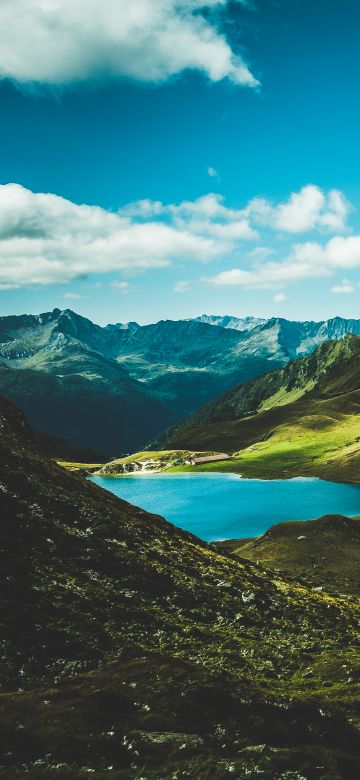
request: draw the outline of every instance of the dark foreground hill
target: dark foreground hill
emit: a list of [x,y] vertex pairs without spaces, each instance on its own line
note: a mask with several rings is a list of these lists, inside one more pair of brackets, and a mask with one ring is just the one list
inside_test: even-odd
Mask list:
[[0,778],[81,780],[89,775],[99,780],[169,780],[176,778],[223,780],[230,775],[241,778],[332,780],[353,779],[360,773],[360,675],[359,604],[312,589],[241,559],[223,556],[193,537],[60,469],[42,456],[21,413],[8,403],[0,400],[0,547],[1,553]]
[[280,476],[313,475],[341,481],[360,482],[360,337],[348,334],[343,340],[323,343],[308,357],[292,362],[281,368],[238,387],[205,406],[181,426],[169,432],[160,443],[170,448],[226,451],[236,454],[236,468],[246,475],[270,477]]

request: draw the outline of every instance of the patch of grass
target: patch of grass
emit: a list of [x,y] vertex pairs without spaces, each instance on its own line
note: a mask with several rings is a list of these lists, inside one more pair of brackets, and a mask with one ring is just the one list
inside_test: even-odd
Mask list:
[[72,462],[61,460],[56,460],[57,464],[68,471],[73,473],[84,472],[88,472],[90,473],[97,470],[101,468],[105,464],[99,463],[82,463]]
[[302,397],[314,387],[314,382],[309,380],[303,387],[290,390],[285,386],[281,387],[278,391],[271,396],[265,399],[260,405],[258,411],[265,411],[274,407],[291,404],[298,400]]
[[269,439],[257,443],[236,454],[240,457],[244,475],[291,476],[310,475],[336,478],[340,480],[360,482],[360,474],[351,471],[349,467],[352,456],[357,459],[360,455],[360,443],[353,440],[360,436],[360,417],[349,415],[335,421],[316,417],[303,418],[297,423],[280,426]]

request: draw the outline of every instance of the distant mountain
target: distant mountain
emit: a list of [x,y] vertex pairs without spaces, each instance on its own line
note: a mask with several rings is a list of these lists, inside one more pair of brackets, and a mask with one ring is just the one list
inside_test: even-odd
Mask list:
[[165,434],[160,444],[169,448],[214,450],[237,453],[237,468],[245,475],[272,477],[277,476],[316,475],[341,481],[360,482],[360,337],[350,334],[341,340],[323,343],[310,355],[238,387],[205,406],[181,425]]
[[[326,342],[318,348],[308,357],[289,362],[283,367],[261,376],[237,387],[211,402],[193,415],[190,422],[206,424],[240,419],[246,415],[252,415],[281,406],[290,405],[312,391],[310,398],[314,398],[316,393],[323,392],[334,381],[341,386],[341,391],[346,393],[360,387],[360,338],[349,335],[342,340]],[[345,362],[347,371],[343,372]]]
[[249,318],[213,317],[204,315],[198,319],[177,321],[165,320],[151,325],[141,326],[134,322],[101,327],[68,309],[64,311],[56,310],[39,315],[0,317],[0,391],[22,407],[35,427],[47,434],[64,437],[77,446],[94,448],[114,456],[137,450],[166,428],[187,416],[210,400],[237,385],[278,367],[299,356],[309,354],[321,343],[331,338],[341,338],[349,332],[360,333],[360,320],[333,319],[326,322],[292,322],[277,318],[266,321]]
[[290,321],[283,318],[277,318],[263,319],[250,317],[240,318],[224,316],[202,315],[195,319],[219,327],[235,329],[247,333],[246,348],[250,352],[258,352],[272,358],[291,359],[308,354],[320,344],[325,341],[343,338],[349,332],[360,336],[360,319],[346,319],[337,317],[324,321],[317,322],[309,321]]
[[327,321],[315,322],[309,321],[301,322],[291,321],[281,318],[272,318],[252,329],[246,338],[246,349],[248,354],[265,355],[283,363],[296,358],[310,354],[316,347],[326,341],[340,339],[349,333],[360,335],[360,320],[348,319],[337,317]]
[[279,778],[354,779],[360,774],[360,745],[357,696],[353,692],[359,672],[359,605],[337,595],[313,591],[308,585],[233,556],[224,555],[194,537],[59,468],[42,455],[21,412],[0,397],[0,611],[1,633],[0,682],[0,772],[4,780],[12,778],[81,780],[88,776],[124,780],[186,778]]
[[0,392],[20,406],[39,431],[64,438],[78,447],[95,448],[109,454],[125,453],[132,450],[136,440],[140,446],[146,437],[153,435],[165,424],[170,424],[173,418],[167,409],[147,392],[146,387],[133,379],[125,368],[110,357],[113,335],[89,321],[71,312],[57,310],[37,317],[9,317],[0,319]]
[[236,382],[255,376],[272,366],[280,363],[270,355],[248,354],[244,342],[245,334],[234,330],[215,327],[195,321],[174,321],[166,320],[134,330],[120,331],[116,346],[116,356],[120,365],[124,365],[134,378],[145,384],[154,396],[170,407],[177,418],[183,416],[217,394],[219,386],[225,390]]
[[127,323],[121,323],[109,324],[105,327],[110,330],[118,329],[121,330],[136,330],[140,328],[141,327],[138,323],[134,321],[131,321]]
[[0,317],[0,391],[23,409],[35,427],[48,434],[60,436],[81,447],[93,447],[114,456],[138,449],[156,434],[216,394],[219,387],[223,390],[244,378],[249,378],[267,369],[267,357],[238,355],[238,346],[242,339],[241,333],[194,322],[164,322],[142,327],[132,324],[128,327],[110,326],[103,328],[69,310],[56,310],[38,316]]
[[195,321],[224,328],[229,328],[241,331],[249,331],[260,325],[265,323],[266,319],[257,318],[249,316],[243,318],[239,318],[232,316],[210,315],[204,314],[195,318]]

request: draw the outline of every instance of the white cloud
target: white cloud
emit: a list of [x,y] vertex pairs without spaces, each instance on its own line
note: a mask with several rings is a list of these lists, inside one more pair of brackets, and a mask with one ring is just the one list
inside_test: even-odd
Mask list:
[[209,176],[213,178],[217,178],[218,177],[218,173],[216,169],[210,166],[207,170]]
[[187,292],[189,288],[190,284],[190,281],[179,281],[174,285],[173,290],[174,291],[172,292],[181,294]]
[[312,268],[311,264],[296,262],[292,260],[281,262],[267,263],[262,266],[259,266],[250,271],[237,268],[227,271],[222,272],[213,277],[203,280],[209,283],[218,286],[240,286],[238,287],[261,289],[278,287],[287,283],[297,282],[305,279],[331,275],[328,270],[322,267]]
[[[193,201],[185,201],[178,204],[164,204],[159,201],[144,200],[129,204],[114,213],[97,206],[78,205],[53,194],[34,193],[17,184],[0,185],[0,289],[25,285],[63,283],[92,274],[104,274],[118,271],[133,275],[142,270],[165,267],[178,260],[199,262],[239,256],[244,242],[260,242],[260,236],[252,220],[254,216],[253,201],[244,209],[229,208],[220,194],[209,193]],[[275,249],[260,244],[246,254],[251,267],[222,272],[209,281],[218,285],[234,284],[246,287],[276,287],[302,279],[330,276],[339,270],[360,267],[360,235],[334,236],[324,245],[314,241],[295,244],[286,260],[276,261],[271,259]],[[329,198],[339,214],[345,199],[333,191],[328,195],[322,194],[322,202],[329,204]],[[330,210],[324,210],[317,216],[317,223],[329,216]],[[297,216],[298,229],[301,222]]]
[[280,303],[285,302],[287,299],[284,293],[276,293],[273,298],[273,302]]
[[144,199],[132,202],[121,208],[121,215],[129,217],[136,217],[144,220],[164,215],[166,208],[161,201],[152,201],[149,199]]
[[[230,45],[211,20],[201,13],[205,3],[200,0],[75,0],[0,0],[0,78],[9,78],[21,83],[33,82],[52,85],[66,85],[74,81],[82,81],[95,78],[130,78],[148,82],[160,82],[187,69],[201,71],[214,82],[227,78],[234,83],[254,88],[258,83],[240,55],[233,52]],[[205,4],[208,8],[226,8],[229,0],[207,0]]]
[[120,213],[127,216],[131,216],[140,220],[145,220],[151,217],[158,218],[167,218],[176,228],[189,230],[194,234],[206,235],[228,242],[232,242],[236,240],[257,240],[259,236],[257,231],[251,226],[244,210],[237,210],[229,208],[224,205],[224,197],[214,193],[209,193],[193,201],[184,201],[179,204],[171,204],[165,205],[158,201],[141,200],[127,205],[121,209]]
[[[308,279],[331,277],[340,270],[360,268],[360,235],[347,237],[336,236],[323,245],[316,242],[309,242],[295,245],[291,253],[286,260],[261,264],[255,264],[250,270],[238,268],[222,272],[213,277],[203,280],[217,286],[228,286],[233,285],[248,288],[275,288],[279,286]],[[342,285],[332,289],[332,292],[350,292],[354,291],[346,288],[352,286],[345,279]]]
[[242,219],[237,221],[224,222],[208,220],[193,220],[186,221],[178,220],[174,223],[180,228],[187,225],[192,233],[211,236],[226,241],[246,240],[253,241],[257,240],[259,236],[258,232],[251,228],[247,220]]
[[111,287],[123,293],[127,293],[129,291],[130,287],[129,283],[125,281],[114,281],[111,283]]
[[269,247],[265,246],[259,246],[255,248],[249,253],[250,258],[257,260],[264,260],[268,257],[272,255],[273,255],[275,250]]
[[[259,240],[258,226],[288,233],[301,233],[316,230],[324,230],[332,232],[336,230],[346,230],[346,219],[353,207],[339,190],[332,190],[327,193],[313,185],[307,185],[297,193],[292,193],[287,202],[274,205],[264,198],[254,198],[242,209],[227,208],[223,195],[216,193],[208,193],[192,201],[184,201],[178,204],[164,204],[160,201],[142,200],[128,204],[121,209],[121,214],[141,220],[147,220],[151,218],[167,218],[176,226],[182,229],[186,226],[194,233],[222,238],[226,241],[245,240]],[[251,256],[259,260],[264,259],[274,253],[274,249],[267,246],[259,246],[252,250]]]
[[341,284],[339,285],[335,285],[335,286],[331,288],[331,292],[335,294],[350,294],[354,292],[356,288],[346,279],[343,279]]
[[330,272],[339,269],[350,269],[360,267],[360,235],[355,235],[346,237],[340,236],[336,236],[327,242],[324,246],[316,242],[308,242],[301,244],[297,244],[294,248],[293,255],[294,259],[307,262],[312,264],[314,268],[322,266],[326,266]]
[[166,208],[173,216],[179,218],[183,217],[195,219],[203,218],[212,219],[238,220],[240,219],[245,220],[246,215],[244,210],[237,210],[229,208],[224,205],[224,197],[216,193],[209,193],[200,197],[194,201],[184,201],[177,205],[171,205]]
[[312,184],[303,187],[298,193],[292,193],[286,202],[274,205],[269,200],[262,198],[254,198],[247,206],[246,213],[249,218],[257,224],[266,226],[276,230],[288,233],[299,233],[306,232],[316,229],[322,229],[330,232],[343,231],[346,227],[346,219],[352,208],[350,204],[339,190],[332,190],[327,193],[323,191],[318,187]]
[[84,299],[84,296],[81,295],[76,293],[70,292],[68,292],[64,294],[64,298],[68,300],[77,300]]
[[204,262],[223,253],[228,248],[227,244],[210,236],[192,233],[190,229],[151,220],[144,223],[136,222],[120,213],[113,213],[96,206],[78,205],[52,194],[36,194],[16,184],[0,185],[0,285],[13,286],[36,284],[62,283],[93,273],[99,274],[120,270],[133,271],[141,269],[160,268],[170,264],[173,259],[188,259]]

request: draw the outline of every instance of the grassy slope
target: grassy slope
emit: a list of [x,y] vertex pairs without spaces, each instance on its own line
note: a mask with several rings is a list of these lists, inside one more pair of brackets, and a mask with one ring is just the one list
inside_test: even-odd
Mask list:
[[90,463],[59,460],[55,460],[57,464],[68,471],[75,474],[88,474],[92,473],[101,469],[104,464],[102,463]]
[[[207,418],[207,409],[203,410],[203,421],[195,419],[170,435],[169,446],[224,450],[235,455],[235,462],[221,464],[216,470],[226,471],[231,470],[238,471],[246,476],[279,477],[299,475],[315,475],[334,480],[360,482],[360,341],[359,337],[349,336],[342,342],[323,345],[317,352],[321,359],[316,367],[317,382],[309,391],[308,376],[303,370],[304,365],[315,361],[316,353],[304,361],[299,361],[301,390],[291,385],[285,404],[285,387],[260,400],[259,411],[248,416],[236,417],[236,396],[241,395],[241,412],[243,416],[243,389],[234,391],[235,400],[228,395],[219,400],[216,420],[216,405],[212,404]],[[267,383],[272,392],[282,370],[262,379],[262,386]],[[249,400],[251,388],[258,390],[259,382],[244,387]],[[303,396],[294,401],[294,393],[303,392]],[[233,419],[228,419],[232,403]],[[205,470],[214,470],[213,466],[207,466]],[[263,411],[264,403],[269,407]]]
[[262,536],[256,539],[232,540],[216,543],[216,549],[235,553],[246,559],[263,564],[275,571],[290,574],[307,583],[334,593],[342,593],[360,597],[360,518],[352,518],[330,515],[315,520],[286,522],[275,525]]
[[118,780],[169,780],[175,777],[222,780],[230,776],[276,780],[303,777],[319,780],[353,779],[360,773],[360,612],[358,603],[312,589],[243,560],[224,556],[193,537],[62,470],[42,456],[20,414],[9,404],[0,400],[0,510],[1,587],[0,616],[2,631],[0,666],[0,777],[54,778],[79,780],[90,773],[99,780],[114,776]]

